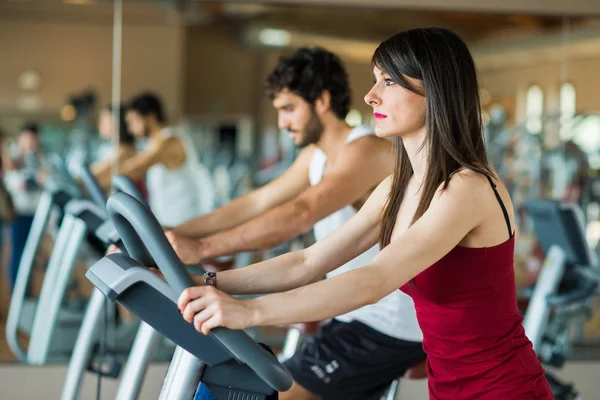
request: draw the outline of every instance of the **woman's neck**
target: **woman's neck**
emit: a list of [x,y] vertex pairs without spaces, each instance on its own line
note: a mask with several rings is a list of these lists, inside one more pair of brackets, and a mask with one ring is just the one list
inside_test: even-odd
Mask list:
[[428,150],[426,146],[424,148],[423,144],[425,140],[425,130],[423,127],[423,130],[403,138],[403,145],[408,155],[413,171],[413,178],[418,182],[423,182],[427,171]]

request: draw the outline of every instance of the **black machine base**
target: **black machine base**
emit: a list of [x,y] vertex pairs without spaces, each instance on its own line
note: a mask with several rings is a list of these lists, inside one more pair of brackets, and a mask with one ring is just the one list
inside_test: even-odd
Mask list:
[[552,392],[554,396],[555,400],[576,400],[580,399],[578,392],[574,389],[573,385],[565,383],[560,381],[547,371],[545,375],[550,385]]
[[87,370],[101,376],[115,379],[119,377],[121,372],[122,364],[117,358],[116,352],[110,349],[106,349],[101,352],[98,345],[96,345],[93,350],[91,359],[89,364]]

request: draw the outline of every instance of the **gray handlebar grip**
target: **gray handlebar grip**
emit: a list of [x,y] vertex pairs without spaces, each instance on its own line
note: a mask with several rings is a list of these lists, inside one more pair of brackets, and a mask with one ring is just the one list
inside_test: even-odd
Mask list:
[[[170,286],[177,295],[187,288],[194,285],[193,281],[165,236],[163,230],[150,209],[132,196],[123,192],[117,192],[111,196],[107,202],[107,209],[109,216],[120,235],[122,241],[131,257],[145,265],[154,265],[158,266]],[[148,254],[151,258],[150,262],[140,260],[137,256],[146,257],[144,253]]]
[[269,353],[261,347],[249,336],[244,331],[232,330],[225,328],[215,328],[210,333],[236,358],[245,364],[270,386],[278,392],[284,392],[290,389],[293,382],[293,378],[287,369],[279,362],[275,356]]
[[128,194],[136,199],[140,202],[145,206],[149,208],[149,206],[146,200],[142,194],[139,189],[131,179],[124,175],[120,174],[114,176],[111,181],[113,189],[117,192],[123,192]]
[[50,157],[50,161],[51,165],[55,171],[55,175],[54,180],[61,182],[65,185],[69,187],[68,191],[73,194],[74,197],[79,197],[81,194],[80,186],[78,184],[74,179],[65,162],[61,157],[56,154],[52,154]]
[[89,194],[93,202],[104,210],[105,210],[106,203],[107,199],[102,189],[94,176],[88,166],[82,166],[79,171],[79,177]]
[[[143,206],[139,201],[124,193],[114,193],[107,202],[107,211],[121,237],[124,244],[131,257],[135,259],[133,251],[138,251],[142,248],[148,249],[151,256],[175,294],[179,296],[186,288],[195,286],[184,265],[179,259],[167,240],[161,227],[149,208]],[[277,391],[286,391],[292,386],[292,378],[288,371],[283,367],[275,357],[263,349],[243,331],[232,330],[225,328],[217,328],[211,331],[211,336],[223,345],[235,358],[244,363],[269,385]]]

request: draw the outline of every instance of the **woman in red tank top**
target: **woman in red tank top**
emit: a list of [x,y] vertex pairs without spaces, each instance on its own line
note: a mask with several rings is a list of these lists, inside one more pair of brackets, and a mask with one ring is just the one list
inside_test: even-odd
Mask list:
[[[517,307],[513,262],[514,251],[513,208],[508,193],[488,164],[484,146],[476,69],[468,48],[455,33],[441,28],[425,28],[401,32],[380,44],[373,57],[374,86],[364,99],[372,106],[377,120],[376,132],[379,137],[395,137],[397,158],[394,174],[380,184],[357,215],[344,226],[309,248],[241,269],[219,272],[216,279],[197,278],[212,285],[190,288],[182,294],[178,304],[184,318],[205,334],[218,325],[240,330],[251,326],[313,321],[329,318],[377,301],[398,288],[412,296],[424,338],[423,345],[428,357],[430,399],[458,400],[553,399],[542,368],[524,331]],[[379,240],[382,251],[368,266],[322,281],[322,276],[374,245]],[[276,293],[251,300],[234,299],[230,294],[259,294]]]

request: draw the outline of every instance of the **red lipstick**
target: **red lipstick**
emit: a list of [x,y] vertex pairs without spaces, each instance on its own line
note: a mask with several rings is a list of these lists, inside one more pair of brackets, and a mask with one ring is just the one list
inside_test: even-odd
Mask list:
[[379,120],[380,119],[384,119],[388,117],[386,115],[375,112],[374,114],[375,118]]

